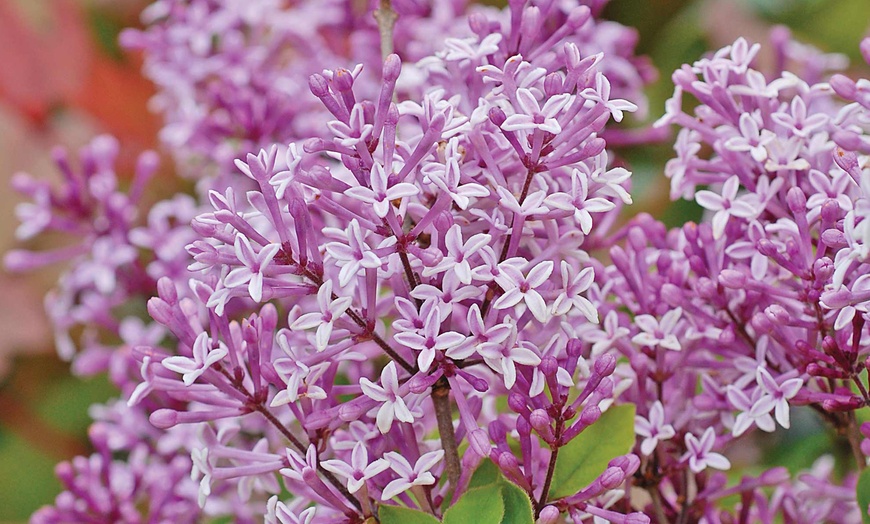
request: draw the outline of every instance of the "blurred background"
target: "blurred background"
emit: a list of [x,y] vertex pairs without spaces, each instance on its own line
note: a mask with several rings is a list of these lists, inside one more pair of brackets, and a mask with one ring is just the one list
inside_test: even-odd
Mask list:
[[[148,111],[148,100],[155,88],[139,74],[140,58],[122,51],[116,40],[121,28],[139,25],[138,15],[148,0],[0,0],[0,185],[7,187],[10,176],[22,170],[40,177],[56,177],[50,150],[60,144],[74,151],[100,132],[116,135],[123,145],[119,173],[131,173],[136,155],[144,149],[159,148],[156,138],[160,118]],[[43,297],[58,275],[48,271],[34,275],[12,275],[0,272],[0,430],[0,523],[24,522],[35,509],[52,501],[61,487],[52,473],[56,462],[89,452],[87,443],[88,407],[115,395],[105,379],[83,380],[70,375],[67,364],[57,359],[43,310]],[[786,24],[798,40],[847,56],[862,76],[869,76],[858,51],[858,43],[870,25],[870,0],[611,0],[604,16],[639,29],[638,53],[648,55],[659,71],[659,80],[648,89],[651,120],[659,117],[672,90],[670,75],[673,70],[744,35],[752,42],[766,43],[772,26]],[[673,225],[700,217],[697,209],[683,203],[670,203],[662,168],[671,155],[671,143],[624,151],[634,175],[635,212],[647,211]],[[831,436],[817,428],[811,415],[795,413],[806,420],[777,437],[790,445],[769,447],[769,452],[745,459],[754,463],[781,463],[793,470],[809,467],[813,458],[832,444]],[[15,246],[17,194],[7,189],[0,192],[0,253]],[[172,170],[167,156],[162,175],[164,189],[172,187]]]

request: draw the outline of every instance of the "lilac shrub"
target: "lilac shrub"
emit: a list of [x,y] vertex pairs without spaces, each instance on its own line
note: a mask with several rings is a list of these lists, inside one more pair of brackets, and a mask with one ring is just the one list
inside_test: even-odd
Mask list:
[[[855,475],[833,478],[830,458],[821,458],[814,469],[792,481],[781,467],[729,487],[721,471],[730,469],[729,461],[718,453],[755,428],[768,432],[791,426],[790,406],[809,406],[850,442],[858,470],[867,466],[857,414],[867,403],[866,331],[861,292],[864,272],[862,212],[866,197],[867,120],[866,107],[854,101],[859,98],[857,84],[838,74],[822,82],[818,76],[843,60],[806,47],[795,57],[779,31],[774,34],[779,65],[796,60],[795,68],[811,72],[800,76],[780,68],[766,75],[752,67],[760,47],[742,40],[674,73],[675,92],[659,125],[679,125],[674,158],[665,166],[673,198],[689,198],[706,210],[705,220],[669,231],[648,215],[640,216],[625,228],[626,244],[610,248],[612,266],[605,269],[609,291],[596,303],[607,333],[594,329],[585,339],[615,345],[629,362],[622,399],[637,404],[637,434],[642,437],[639,485],[651,493],[651,510],[663,522],[688,517],[711,522],[747,521],[856,522],[862,518],[855,502]],[[731,510],[719,503],[723,496],[740,494],[740,502]],[[684,109],[689,95],[698,103],[692,110]]]
[[145,29],[123,33],[122,43],[145,52],[145,72],[161,89],[153,104],[167,119],[161,137],[182,176],[196,180],[195,192],[142,206],[144,188],[157,163],[153,153],[143,154],[128,189],[113,172],[118,143],[100,136],[80,153],[78,169],[60,152],[61,187],[21,174],[14,186],[34,201],[18,207],[22,240],[55,230],[76,241],[53,251],[14,251],[5,263],[17,271],[66,260],[69,266],[47,301],[61,353],[81,375],[108,371],[122,398],[92,410],[94,454],[57,466],[65,491],[32,522],[184,522],[215,521],[288,523],[513,522],[855,522],[867,501],[854,472],[839,478],[828,455],[794,478],[781,466],[734,480],[725,473],[742,466],[734,444],[791,425],[791,406],[809,406],[848,441],[860,471],[870,450],[870,423],[860,424],[859,410],[867,404],[865,222],[870,84],[831,74],[844,60],[792,41],[785,30],[774,31],[775,71],[755,70],[758,47],[743,40],[674,73],[675,92],[659,125],[677,125],[676,157],[665,166],[674,198],[690,198],[707,211],[704,221],[671,230],[644,213],[619,226],[619,214],[631,200],[630,173],[611,148],[657,139],[662,129],[627,130],[614,125],[646,109],[641,89],[655,73],[634,51],[635,32],[599,18],[604,1],[511,2],[504,11],[453,1],[314,2],[157,1],[144,12]]

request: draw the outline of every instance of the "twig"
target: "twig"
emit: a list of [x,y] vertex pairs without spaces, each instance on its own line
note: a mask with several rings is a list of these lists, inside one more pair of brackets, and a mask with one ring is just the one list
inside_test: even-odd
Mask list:
[[445,470],[452,489],[457,489],[461,472],[461,465],[458,453],[458,447],[453,424],[452,411],[449,397],[450,387],[449,382],[442,376],[432,388],[432,396],[439,433],[443,450],[445,451]]
[[391,0],[380,0],[379,8],[374,11],[374,17],[377,21],[379,30],[382,56],[384,60],[394,52],[393,35],[393,31],[395,23],[398,17],[397,13],[392,9]]
[[564,422],[562,413],[562,406],[559,406],[560,413],[556,421],[556,427],[554,441],[546,475],[541,494],[535,508],[535,519],[539,517],[541,512],[546,505],[552,480],[554,475],[558,454],[561,444],[562,435],[564,428]]

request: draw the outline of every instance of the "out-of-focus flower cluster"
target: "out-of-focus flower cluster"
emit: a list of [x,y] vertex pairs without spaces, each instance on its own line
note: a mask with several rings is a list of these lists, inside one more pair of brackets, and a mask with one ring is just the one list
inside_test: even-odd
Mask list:
[[21,174],[14,185],[34,200],[18,208],[21,239],[59,231],[65,246],[51,251],[15,251],[5,261],[14,270],[68,260],[68,270],[47,300],[61,353],[80,374],[109,371],[122,400],[95,408],[91,436],[96,454],[57,467],[66,491],[33,522],[195,522],[205,517],[271,523],[403,522],[417,511],[454,523],[475,514],[517,515],[521,522],[851,522],[860,519],[853,474],[837,479],[830,456],[795,478],[779,467],[728,485],[729,445],[753,431],[790,427],[790,405],[810,406],[849,441],[861,470],[870,454],[870,425],[859,426],[855,412],[867,405],[868,224],[870,84],[829,73],[844,61],[774,33],[775,71],[755,70],[758,47],[742,40],[673,74],[676,91],[659,125],[678,125],[676,156],[666,167],[674,198],[692,199],[708,212],[704,221],[670,230],[646,214],[617,226],[621,208],[630,202],[630,173],[607,147],[653,139],[660,131],[613,128],[629,113],[646,110],[641,89],[655,74],[645,60],[633,56],[635,32],[598,18],[605,2],[512,0],[504,11],[451,2],[264,1],[158,0],[142,15],[148,29],[124,33],[124,44],[145,52],[145,72],[161,89],[153,104],[167,119],[161,136],[184,176],[197,179],[196,190],[138,209],[156,156],[144,153],[129,188],[113,173],[117,141],[99,136],[72,162],[59,152],[60,188]]

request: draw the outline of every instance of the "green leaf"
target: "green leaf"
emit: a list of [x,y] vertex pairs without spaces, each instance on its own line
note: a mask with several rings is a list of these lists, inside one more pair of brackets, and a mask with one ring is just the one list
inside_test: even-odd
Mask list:
[[860,475],[856,488],[858,505],[862,515],[863,522],[866,524],[870,524],[870,515],[868,515],[868,506],[870,506],[870,469],[865,469]]
[[531,501],[525,491],[519,487],[503,478],[501,483],[501,492],[504,503],[504,517],[500,524],[533,524],[534,520],[532,505]]
[[635,442],[634,424],[635,406],[630,404],[612,407],[602,414],[600,419],[559,450],[549,496],[550,500],[572,495],[589,485],[605,470],[610,460],[631,451]]
[[471,489],[492,484],[499,481],[502,477],[500,472],[492,460],[486,459],[477,467],[470,480],[468,488]]
[[438,520],[430,514],[409,508],[387,505],[381,505],[379,509],[379,519],[382,524],[439,524]]
[[487,486],[476,488],[468,491],[451,507],[445,512],[443,520],[444,524],[501,524],[505,513],[505,506],[500,483],[496,482]]

